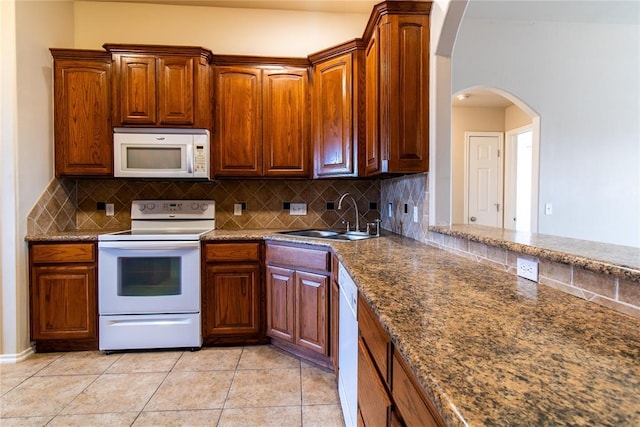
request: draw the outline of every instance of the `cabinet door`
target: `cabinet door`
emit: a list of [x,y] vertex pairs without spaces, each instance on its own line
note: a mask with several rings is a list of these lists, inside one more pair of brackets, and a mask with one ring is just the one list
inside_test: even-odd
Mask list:
[[381,68],[389,75],[380,75],[381,80],[388,82],[380,95],[380,103],[383,109],[388,107],[388,113],[381,114],[381,138],[388,147],[388,172],[423,172],[428,170],[429,61],[429,17],[425,15],[389,15],[387,24],[381,25],[381,31],[386,30],[387,43],[380,44]]
[[399,413],[407,427],[432,427],[443,426],[444,423],[434,406],[421,390],[415,378],[400,355],[394,351],[393,360],[393,375],[392,394]]
[[328,354],[328,302],[327,298],[328,278],[325,276],[306,272],[296,271],[296,293],[295,316],[297,323],[295,330],[295,343],[300,346],[321,354],[327,356]]
[[267,307],[267,335],[293,343],[294,341],[294,279],[294,271],[289,269],[267,266],[266,271],[267,275],[266,279]]
[[308,103],[308,70],[288,70],[281,71],[264,70],[263,75],[263,116],[261,120],[263,127],[263,148],[264,176],[299,177],[309,177],[309,162],[309,125],[310,113]]
[[111,60],[56,59],[54,63],[55,156],[55,173],[57,177],[68,176],[108,176],[113,174],[113,141],[111,119]]
[[120,113],[119,120],[113,120],[123,124],[152,125],[156,124],[157,111],[156,100],[156,60],[155,56],[132,55],[121,55],[119,58],[118,82],[116,91],[119,95],[119,101]]
[[380,112],[381,106],[379,104],[379,41],[378,43],[379,35],[378,30],[374,30],[373,34],[368,42],[365,52],[365,118],[366,124],[365,128],[364,161],[364,176],[374,175],[382,171],[381,168],[380,135],[379,130]]
[[315,66],[314,77],[313,110],[312,117],[313,122],[314,164],[315,177],[353,176],[355,171],[354,164],[354,137],[353,108],[354,102],[353,79],[353,65],[352,54],[348,53]]
[[58,265],[56,266],[36,266],[32,268],[31,285],[31,336],[32,340],[81,339],[97,338],[97,326],[96,271],[94,265]]
[[358,354],[358,406],[363,425],[367,427],[386,427],[389,423],[392,406],[391,400],[385,387],[377,372],[374,362],[369,355],[366,345],[362,339],[359,339]]
[[231,265],[206,265],[206,281],[204,286],[203,315],[203,336],[230,335],[257,335],[260,331],[260,268],[258,264],[235,264]]
[[194,125],[194,59],[190,57],[180,56],[162,56],[158,58],[158,123],[161,125]]
[[214,161],[215,176],[261,176],[263,171],[262,166],[262,148],[261,71],[257,68],[228,66],[215,68],[215,92]]

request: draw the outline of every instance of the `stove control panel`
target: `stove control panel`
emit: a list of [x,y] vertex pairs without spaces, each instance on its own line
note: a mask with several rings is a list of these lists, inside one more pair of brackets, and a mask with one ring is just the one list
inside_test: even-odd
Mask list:
[[134,219],[211,219],[215,218],[215,201],[211,200],[133,200],[131,208],[131,218]]

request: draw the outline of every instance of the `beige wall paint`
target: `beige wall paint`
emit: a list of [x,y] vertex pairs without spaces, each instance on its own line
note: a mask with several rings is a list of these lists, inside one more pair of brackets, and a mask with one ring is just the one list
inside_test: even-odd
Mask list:
[[515,105],[511,105],[505,109],[505,131],[509,131],[515,129],[528,125],[532,123],[531,117],[526,113]]
[[505,128],[505,108],[500,108],[453,107],[452,110],[452,224],[458,224],[463,223],[464,205],[464,167],[465,145],[465,131],[472,131],[495,132],[504,132]]
[[3,44],[9,38],[15,46],[14,56],[4,54],[4,45],[2,59],[3,68],[15,66],[15,91],[6,99],[3,91],[2,108],[9,107],[15,112],[12,122],[5,124],[14,128],[9,141],[3,140],[2,171],[11,170],[14,185],[3,187],[3,218],[5,214],[5,207],[10,206],[14,220],[10,232],[3,224],[2,241],[3,270],[2,291],[2,355],[9,360],[23,357],[29,350],[27,247],[25,241],[27,214],[53,177],[52,59],[47,48],[58,45],[68,45],[73,43],[73,1],[28,1],[20,0],[15,2],[15,15],[11,16],[15,31],[14,36],[5,38],[5,26],[3,21]]
[[190,45],[200,46],[210,49],[217,54],[237,54],[271,56],[286,56],[303,57],[309,54],[361,36],[370,14],[344,14],[296,11],[218,8],[191,6],[79,1],[75,3],[75,48],[100,49],[104,43],[124,43]]

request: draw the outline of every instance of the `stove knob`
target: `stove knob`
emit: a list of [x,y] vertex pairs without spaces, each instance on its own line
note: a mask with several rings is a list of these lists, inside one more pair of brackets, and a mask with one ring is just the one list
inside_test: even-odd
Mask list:
[[200,205],[200,209],[203,211],[206,211],[208,207],[208,204],[204,203]]
[[197,203],[192,203],[191,208],[191,209],[195,211],[196,210],[199,208],[199,204]]
[[146,205],[144,204],[136,204],[136,207],[137,205],[139,211],[144,211],[146,207]]
[[154,208],[156,207],[155,203],[149,203],[145,206],[150,210],[156,209]]

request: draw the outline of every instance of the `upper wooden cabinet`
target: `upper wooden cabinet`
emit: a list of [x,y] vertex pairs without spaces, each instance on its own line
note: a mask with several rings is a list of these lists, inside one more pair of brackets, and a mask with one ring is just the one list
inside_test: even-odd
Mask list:
[[54,62],[54,105],[55,127],[55,173],[56,177],[69,176],[108,176],[113,174],[113,151],[111,115],[111,82],[112,78],[111,55],[100,51],[61,49],[50,49]]
[[300,65],[279,64],[270,66],[269,58],[259,58],[261,65],[251,64],[249,58],[236,57],[221,59],[215,58],[224,63],[214,66],[215,103],[214,150],[214,174],[218,177],[296,177],[306,178],[310,176],[309,135],[309,96],[308,69]]
[[388,1],[375,6],[364,35],[366,43],[365,58],[366,76],[365,80],[366,90],[366,138],[362,177],[386,173],[414,173],[428,171],[429,69],[429,22],[430,2]]
[[114,76],[113,94],[114,98],[113,115],[114,126],[154,126],[211,128],[212,120],[212,107],[211,77],[209,63],[212,56],[211,51],[198,47],[160,46],[150,45],[127,45],[105,44],[104,48],[113,54]]
[[358,175],[358,144],[363,134],[364,116],[359,110],[364,101],[364,85],[362,79],[364,75],[364,43],[359,39],[355,40],[315,54],[308,57],[313,65],[312,116],[312,129],[314,152],[314,178],[335,177],[354,177]]

